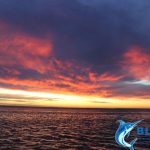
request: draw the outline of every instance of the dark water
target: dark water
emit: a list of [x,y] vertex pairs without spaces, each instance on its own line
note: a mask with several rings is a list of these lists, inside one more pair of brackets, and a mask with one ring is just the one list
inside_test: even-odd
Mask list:
[[[38,150],[56,150],[54,149],[63,150],[111,150],[122,150],[125,148],[120,148],[115,142],[114,136],[116,131],[118,127],[116,120],[121,119],[128,121],[134,121],[144,119],[144,121],[139,125],[145,126],[150,128],[150,110],[129,110],[125,109],[123,110],[119,110],[93,109],[52,109],[34,108],[0,107],[0,149],[13,150],[29,150],[33,149]],[[135,150],[150,150],[150,136],[148,137],[138,137],[138,141],[135,145]],[[132,141],[136,134],[134,130],[130,137]]]

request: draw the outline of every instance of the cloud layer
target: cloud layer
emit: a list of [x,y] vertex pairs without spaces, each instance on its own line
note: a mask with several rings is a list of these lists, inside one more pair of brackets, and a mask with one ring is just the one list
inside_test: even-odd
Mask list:
[[62,93],[68,93],[98,96],[108,98],[141,98],[150,99],[150,68],[150,33],[149,35],[150,25],[149,17],[150,11],[149,7],[150,2],[147,0],[125,0],[127,1],[121,0],[100,0],[102,1],[94,0],[93,1],[87,0],[50,0],[28,0],[24,1],[16,0],[0,0],[0,87],[6,88],[21,89],[33,91],[42,91]]

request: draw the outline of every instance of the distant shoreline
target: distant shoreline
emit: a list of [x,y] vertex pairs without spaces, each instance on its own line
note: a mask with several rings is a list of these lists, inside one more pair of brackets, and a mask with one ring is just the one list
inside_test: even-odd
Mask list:
[[36,108],[41,109],[85,109],[94,110],[92,109],[97,110],[117,110],[115,111],[120,110],[149,110],[150,112],[150,108],[80,108],[76,107],[78,108],[72,107],[54,107],[44,106],[46,107],[40,106],[19,106],[9,105],[11,106],[7,105],[0,105],[0,108],[29,108],[38,109]]

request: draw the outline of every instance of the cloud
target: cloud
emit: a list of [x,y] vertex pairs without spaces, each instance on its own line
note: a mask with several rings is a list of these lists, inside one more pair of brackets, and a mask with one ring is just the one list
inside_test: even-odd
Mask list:
[[34,96],[35,97],[32,96],[28,97],[30,96],[19,95],[21,96],[16,95],[18,96],[14,95],[12,95],[6,94],[8,95],[1,94],[0,97],[0,101],[14,101],[19,102],[17,101],[21,102],[25,102],[36,101],[42,100],[43,101],[57,101],[60,99],[56,98],[46,98],[40,97],[36,96],[38,97]]
[[[42,61],[49,55],[51,55],[52,51],[52,45],[49,39],[42,39],[37,37],[33,37],[20,32],[14,31],[10,31],[10,29],[9,25],[2,23],[0,23],[0,33],[2,33],[0,36],[0,64],[4,66],[18,66],[19,68],[19,63],[22,68],[27,68],[29,69],[38,71],[40,73],[44,72],[46,68],[46,62]],[[15,70],[12,68],[11,70],[7,70],[9,71],[13,74],[15,73],[19,74],[19,71]],[[49,66],[47,67],[50,67],[50,63]]]
[[149,85],[142,84],[140,83],[150,82],[149,73],[150,75],[150,45],[149,41],[150,37],[149,33],[150,27],[149,15],[150,11],[149,7],[150,2],[145,0],[131,0],[121,1],[116,0],[112,1],[108,0],[92,0],[60,0],[62,1],[48,0],[28,0],[24,1],[16,0],[1,0],[0,3],[0,86],[5,88],[22,89],[32,91],[50,91],[62,93],[70,93],[99,96],[100,97],[119,97],[123,98],[136,97],[149,97]]
[[[93,70],[87,62],[82,64],[76,60],[69,59],[67,60],[58,59],[54,54],[54,50],[52,40],[48,38],[42,38],[31,36],[30,34],[26,34],[20,31],[14,31],[12,26],[6,24],[6,23],[2,22],[1,25],[0,32],[3,32],[0,39],[0,69],[1,67],[0,76],[0,82],[1,86],[8,88],[10,87],[15,89],[19,88],[29,90],[38,90],[38,91],[42,90],[46,91],[63,92],[86,94],[91,94],[96,93],[97,89],[102,86],[104,87],[108,85],[103,84],[104,81],[113,82],[121,79],[123,75],[112,74],[109,71],[100,73]],[[105,95],[107,92],[103,91],[99,91],[101,96]]]
[[135,47],[131,47],[124,55],[123,68],[128,71],[128,73],[136,79],[141,80],[145,80],[150,81],[150,53],[146,52],[143,48]]
[[99,1],[95,0],[91,2],[88,0],[81,0],[83,1],[73,0],[72,1],[66,0],[59,1],[51,0],[52,1],[47,0],[43,1],[39,0],[33,0],[32,2],[28,0],[24,1],[15,0],[11,1],[11,0],[6,1],[2,0],[0,3],[0,19],[12,25],[16,28],[30,34],[44,38],[47,34],[51,34],[53,41],[53,46],[56,57],[63,60],[74,59],[81,62],[86,62],[90,64],[95,65],[96,69],[104,65],[99,71],[107,70],[108,69],[114,71],[118,68],[116,62],[124,52],[128,48],[132,45],[138,44],[142,47],[150,47],[149,42],[149,34],[148,34],[150,22],[149,21],[149,10],[148,6],[150,2],[147,1],[133,0],[120,1],[116,0],[112,1],[108,0],[103,0]]

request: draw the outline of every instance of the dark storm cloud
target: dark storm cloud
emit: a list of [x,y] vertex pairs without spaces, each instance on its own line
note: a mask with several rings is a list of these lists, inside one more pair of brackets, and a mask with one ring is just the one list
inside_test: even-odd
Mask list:
[[101,69],[102,71],[109,69],[113,71],[116,71],[115,67],[117,62],[120,58],[122,53],[126,50],[132,45],[139,45],[148,49],[150,48],[150,43],[149,41],[150,37],[149,33],[150,27],[150,23],[149,19],[150,9],[149,10],[150,1],[146,0],[101,0],[100,1],[96,0],[92,1],[88,0],[58,0],[60,1],[52,0],[28,0],[24,1],[16,0],[0,0],[0,19],[14,25],[16,27],[18,27],[28,33],[38,36],[42,37],[49,33],[52,34],[52,37],[54,45],[54,52],[57,57],[61,59],[74,59],[83,62],[87,62],[90,64],[98,66],[99,65],[105,65]]

